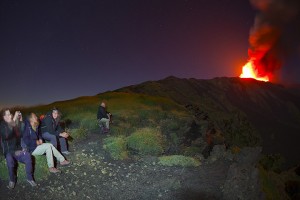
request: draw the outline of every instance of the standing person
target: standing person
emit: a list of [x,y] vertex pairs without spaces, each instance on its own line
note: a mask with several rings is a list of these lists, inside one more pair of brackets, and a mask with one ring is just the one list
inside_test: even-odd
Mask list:
[[61,171],[54,167],[54,162],[53,157],[54,155],[59,163],[60,161],[60,165],[65,166],[70,164],[70,162],[65,159],[52,144],[48,143],[43,143],[42,137],[41,137],[39,129],[39,122],[37,116],[33,113],[31,113],[28,118],[28,121],[26,122],[25,129],[22,136],[24,146],[22,147],[24,148],[32,154],[33,156],[46,154],[47,162],[49,169],[50,173],[61,173],[59,172]]
[[42,121],[41,127],[42,137],[44,139],[47,141],[51,141],[49,142],[57,149],[58,149],[58,145],[59,143],[60,150],[63,154],[68,155],[71,153],[68,150],[67,139],[70,135],[68,133],[64,132],[60,125],[60,119],[59,110],[55,108],[53,110],[48,113]]
[[24,125],[20,111],[16,111],[14,117],[12,115],[9,109],[4,109],[2,115],[4,121],[1,122],[0,129],[1,141],[3,152],[3,154],[5,157],[8,169],[10,181],[8,187],[10,189],[14,189],[16,182],[16,173],[15,175],[16,170],[17,162],[25,163],[26,174],[27,178],[27,182],[33,187],[37,186],[33,178],[33,172],[31,155],[28,152],[19,150],[22,148],[17,146],[17,141],[20,137]]
[[105,126],[104,133],[108,133],[110,128],[110,118],[111,114],[107,112],[106,108],[106,104],[103,102],[102,102],[98,109],[97,118],[100,123],[105,123]]

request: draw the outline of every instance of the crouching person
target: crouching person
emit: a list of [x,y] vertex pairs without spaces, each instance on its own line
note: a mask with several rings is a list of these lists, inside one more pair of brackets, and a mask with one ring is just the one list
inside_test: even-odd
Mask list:
[[33,113],[31,113],[28,118],[28,120],[26,123],[22,138],[23,144],[23,148],[30,152],[33,156],[37,156],[41,155],[46,154],[47,162],[49,169],[50,173],[61,173],[59,172],[61,171],[54,167],[54,160],[53,155],[57,160],[61,166],[65,166],[70,164],[70,162],[65,159],[61,154],[52,144],[48,143],[43,143],[42,137],[41,137],[39,129],[39,122],[37,116]]
[[27,177],[27,182],[33,187],[37,186],[33,178],[33,171],[31,155],[28,152],[20,150],[22,148],[17,146],[17,140],[20,139],[21,133],[24,126],[22,116],[18,110],[13,117],[9,109],[5,109],[2,114],[3,120],[0,126],[1,142],[3,153],[5,157],[8,169],[10,181],[8,186],[9,190],[14,188],[17,180],[15,171],[16,173],[17,161],[25,164],[26,175]]
[[67,139],[69,136],[69,134],[63,131],[59,123],[60,122],[60,118],[58,109],[54,108],[51,112],[48,113],[42,121],[41,127],[42,137],[44,139],[52,144],[56,149],[60,149],[61,152],[66,155],[69,155],[70,153],[68,150]]
[[103,102],[102,102],[98,109],[97,116],[97,120],[98,118],[99,123],[104,123],[105,125],[105,129],[103,131],[104,133],[108,133],[110,128],[111,118],[112,117],[111,113],[107,112],[106,108],[106,104]]

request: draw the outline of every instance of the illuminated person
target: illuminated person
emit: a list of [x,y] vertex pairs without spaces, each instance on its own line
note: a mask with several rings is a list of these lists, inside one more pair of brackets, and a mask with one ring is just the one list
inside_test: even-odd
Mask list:
[[25,169],[27,178],[27,182],[33,187],[37,186],[33,178],[33,174],[32,161],[30,153],[21,150],[21,148],[17,144],[17,140],[20,139],[21,133],[24,127],[24,125],[21,113],[18,110],[13,117],[9,109],[4,109],[2,113],[3,120],[0,125],[1,144],[3,150],[3,154],[5,157],[8,170],[9,174],[9,182],[8,189],[14,189],[16,182],[16,173],[17,162],[25,163]]
[[69,138],[69,134],[64,131],[63,130],[60,125],[60,117],[59,110],[55,108],[53,110],[48,113],[42,121],[41,126],[42,138],[48,141],[49,141],[57,150],[59,145],[60,150],[63,154],[67,155],[71,153],[68,151],[67,140],[68,136]]
[[50,143],[43,143],[42,137],[41,137],[39,129],[39,122],[37,116],[33,113],[31,113],[28,118],[28,120],[26,123],[24,131],[22,136],[23,144],[23,148],[30,152],[33,156],[46,154],[47,162],[49,169],[50,173],[61,173],[59,172],[61,171],[54,167],[54,163],[53,156],[56,157],[57,161],[60,162],[60,166],[65,166],[70,164],[70,162],[66,160],[56,148]]
[[97,115],[97,119],[98,119],[100,123],[104,123],[105,124],[105,128],[104,132],[108,133],[110,126],[110,122],[111,114],[106,111],[106,105],[103,101],[99,107]]

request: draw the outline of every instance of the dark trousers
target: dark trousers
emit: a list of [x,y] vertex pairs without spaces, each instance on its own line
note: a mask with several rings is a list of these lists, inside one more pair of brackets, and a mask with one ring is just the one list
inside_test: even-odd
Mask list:
[[[55,135],[51,134],[47,132],[42,134],[43,139],[45,139],[45,140],[50,142],[56,149],[60,149],[61,153],[62,152],[68,151],[67,144],[67,140],[65,138],[59,137]],[[59,147],[61,148],[58,148]]]
[[28,180],[33,180],[33,172],[32,159],[30,153],[23,151],[18,154],[18,155],[11,153],[6,154],[6,161],[8,169],[10,180],[10,181],[15,182],[16,182],[16,170],[17,162],[21,162],[21,163],[25,164],[25,168],[27,179]]

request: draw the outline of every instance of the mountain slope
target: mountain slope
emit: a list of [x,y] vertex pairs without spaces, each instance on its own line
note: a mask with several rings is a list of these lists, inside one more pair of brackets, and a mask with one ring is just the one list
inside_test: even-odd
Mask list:
[[296,164],[300,161],[300,150],[299,146],[300,138],[300,95],[299,88],[289,88],[279,85],[257,81],[252,79],[226,78],[217,78],[209,80],[185,79],[181,79],[174,77],[169,77],[163,80],[146,82],[139,85],[126,87],[117,91],[139,93],[170,98],[182,105],[192,105],[201,111],[206,113],[213,121],[221,123],[229,118],[239,113],[246,116],[253,126],[262,137],[262,144],[264,153],[279,153],[283,155],[286,160],[288,166]]

